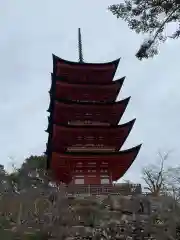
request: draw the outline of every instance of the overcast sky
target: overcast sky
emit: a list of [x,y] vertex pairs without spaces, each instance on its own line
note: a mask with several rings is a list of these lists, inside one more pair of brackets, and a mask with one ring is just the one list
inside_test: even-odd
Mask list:
[[135,125],[123,149],[130,148],[142,142],[143,144],[140,154],[124,178],[139,182],[142,166],[148,163],[155,163],[157,159],[157,153],[159,149],[163,152],[173,149],[169,163],[174,165],[179,163],[180,155],[179,145],[180,141],[180,72],[179,57],[180,41],[169,41],[161,47],[159,56],[142,62],[138,61],[134,56],[143,38],[130,31],[124,22],[115,18],[107,9],[108,5],[119,2],[111,0],[88,1],[80,0],[69,1],[53,0],[15,0],[0,0],[0,109],[1,113],[0,122],[0,163],[9,168],[10,157],[20,164],[28,156],[43,153],[48,136],[44,131],[47,126],[47,109],[49,104],[50,72],[52,72],[52,53],[65,59],[74,61],[78,60],[77,41],[78,26],[82,29],[84,59],[88,62],[106,62],[121,57],[121,61],[115,78],[126,76],[123,88],[118,98],[122,99],[131,95],[131,100],[121,123],[128,121],[135,117],[137,118]]

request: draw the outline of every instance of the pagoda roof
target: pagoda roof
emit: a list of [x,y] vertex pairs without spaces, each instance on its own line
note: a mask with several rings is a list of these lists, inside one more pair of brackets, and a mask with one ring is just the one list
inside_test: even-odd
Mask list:
[[61,77],[57,76],[53,73],[51,73],[51,78],[52,84],[55,83],[55,82],[60,84],[61,83],[65,83],[70,85],[65,85],[71,87],[75,85],[77,85],[77,87],[81,86],[82,84],[82,87],[90,86],[95,87],[103,87],[101,86],[108,87],[114,87],[111,85],[123,84],[125,77],[126,76],[120,77],[122,78],[115,79],[111,81],[105,82],[102,84],[98,82],[99,83],[94,83],[93,81],[89,81],[88,83],[81,81],[76,81],[78,82],[72,81],[74,80],[67,77],[69,76],[65,77]]
[[141,144],[137,146],[130,149],[117,152],[111,152],[103,154],[101,153],[94,153],[88,152],[90,153],[78,152],[73,153],[69,152],[63,153],[52,152],[50,164],[52,169],[53,169],[57,172],[62,172],[60,171],[66,172],[64,171],[66,168],[70,175],[70,170],[72,166],[73,166],[78,162],[107,162],[112,172],[112,181],[116,181],[124,175],[124,174],[129,168],[130,167],[137,156],[141,147]]
[[77,108],[83,108],[88,107],[96,109],[100,107],[101,109],[105,109],[110,107],[113,108],[117,109],[119,105],[120,106],[126,104],[128,104],[131,98],[132,97],[128,97],[118,101],[103,103],[105,102],[78,102],[67,100],[58,99],[54,99],[54,104],[57,105],[64,107]]
[[93,103],[79,102],[77,103],[57,101],[51,102],[49,107],[48,112],[51,112],[51,114],[48,121],[52,121],[56,124],[66,124],[70,121],[93,121],[97,121],[111,124],[112,125],[117,125],[121,118],[129,102],[130,98],[130,97],[127,98],[117,102],[113,102],[105,104],[99,103]]
[[111,68],[114,63],[117,67],[118,66],[120,59],[121,58],[115,59],[115,60],[103,63],[102,62],[100,63],[94,63],[80,62],[72,61],[61,58],[53,54],[52,53],[53,59],[53,65],[55,65],[59,63],[63,63],[69,65],[71,65],[75,67],[83,66],[84,67],[95,67],[100,68],[107,67],[105,68],[109,67]]
[[82,84],[70,83],[62,81],[57,81],[52,78],[52,82],[50,91],[49,91],[51,98],[56,99],[68,100],[73,101],[77,100],[86,101],[111,101],[109,102],[115,101],[123,84],[125,77],[119,79],[108,84],[101,85],[101,84],[94,85],[92,84]]
[[103,146],[106,148],[112,148],[117,151],[121,148],[129,134],[134,124],[135,120],[136,119],[133,120],[128,122],[124,124],[115,126],[108,127],[100,126],[82,126],[84,127],[77,126],[60,126],[53,124],[51,129],[50,125],[47,131],[48,131],[52,137],[52,140],[50,136],[49,140],[51,141],[51,144],[48,140],[47,148],[49,148],[55,151],[63,152],[67,150],[67,148],[76,147],[80,148],[85,147],[91,147],[96,145]]
[[[79,131],[83,131],[87,129],[89,129],[86,131],[93,131],[93,130],[97,132],[98,129],[100,132],[104,132],[108,131],[109,132],[113,131],[113,132],[117,130],[117,131],[121,129],[123,129],[128,126],[131,126],[132,124],[132,128],[136,120],[136,118],[134,118],[134,119],[128,122],[118,125],[110,126],[111,127],[107,126],[77,126],[79,127],[71,125],[56,124],[52,124],[52,125],[57,131],[60,130],[60,131],[62,130],[67,131],[65,130],[70,131],[75,131],[75,132]],[[51,132],[50,128],[48,127],[49,128],[45,131],[47,132]]]
[[62,59],[57,57],[58,56],[53,55],[53,73],[57,76],[64,78],[67,78],[69,81],[74,82],[78,82],[87,83],[92,82],[95,84],[103,84],[109,82],[111,82],[114,76],[117,69],[118,64],[120,60],[120,59],[106,63],[91,63],[73,62]]

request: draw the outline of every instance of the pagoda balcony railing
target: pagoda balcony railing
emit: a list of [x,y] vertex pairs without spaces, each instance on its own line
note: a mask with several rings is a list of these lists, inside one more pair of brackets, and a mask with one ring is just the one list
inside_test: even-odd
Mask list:
[[88,146],[88,145],[86,146],[72,146],[67,148],[67,151],[70,152],[87,152],[91,151],[95,152],[93,151],[98,152],[115,152],[116,149],[113,147],[99,145],[91,146],[92,145]]
[[88,100],[84,100],[86,99],[82,100],[76,100],[78,99],[75,100],[67,99],[76,103],[106,103],[105,99],[104,101],[100,101]]
[[83,126],[81,125],[86,126],[110,126],[110,123],[104,123],[106,122],[102,123],[104,122],[92,121],[82,121],[76,120],[78,121],[70,121],[69,120],[68,125],[79,126]]
[[66,193],[69,195],[82,195],[80,194],[87,195],[135,195],[142,194],[141,184],[128,184],[124,183],[126,184],[112,184],[114,185],[108,184],[91,185],[71,184],[67,186],[66,187]]

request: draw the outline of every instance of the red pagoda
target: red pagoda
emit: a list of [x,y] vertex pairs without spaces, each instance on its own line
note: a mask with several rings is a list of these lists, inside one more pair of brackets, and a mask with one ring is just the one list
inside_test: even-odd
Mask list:
[[83,60],[80,29],[79,30],[79,62],[73,62],[65,60],[53,55],[53,72],[51,77],[52,81],[50,92],[50,103],[48,111],[50,113],[47,131],[49,134],[46,153],[47,155],[47,167],[51,169],[58,181],[63,182],[67,184],[71,183],[76,184],[111,184],[121,178],[131,165],[135,159],[140,149],[141,145],[135,147],[124,151],[120,151],[133,126],[135,119],[122,125],[118,124],[126,108],[130,98],[119,101],[115,101],[124,81],[124,77],[114,81],[113,80],[120,59],[106,63],[85,63]]

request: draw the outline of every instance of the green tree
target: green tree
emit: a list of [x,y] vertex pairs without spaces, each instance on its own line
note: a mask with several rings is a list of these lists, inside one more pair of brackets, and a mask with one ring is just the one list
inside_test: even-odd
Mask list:
[[46,158],[43,154],[42,156],[31,156],[25,160],[21,167],[16,169],[10,174],[9,175],[9,180],[11,187],[12,191],[25,191],[31,188],[45,188],[49,187],[49,184],[51,180],[49,173],[46,169]]
[[[120,18],[127,22],[130,29],[134,30],[137,33],[148,34],[148,38],[143,42],[136,54],[136,57],[140,60],[147,58],[152,57],[158,53],[158,47],[160,43],[165,42],[168,38],[175,39],[180,37],[180,0],[124,0],[124,3],[116,4],[109,6],[109,10],[118,18]],[[172,23],[176,23],[176,30],[168,37],[165,32],[165,28]]]
[[8,191],[9,189],[9,176],[5,169],[4,170],[4,166],[2,165],[0,165],[0,195],[4,194],[3,193]]

